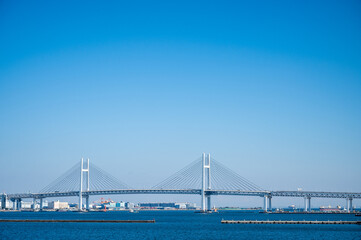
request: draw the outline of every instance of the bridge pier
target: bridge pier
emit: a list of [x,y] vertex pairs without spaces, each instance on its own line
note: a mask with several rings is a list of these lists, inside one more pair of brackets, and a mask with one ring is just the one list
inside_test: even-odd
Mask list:
[[266,213],[268,210],[268,195],[264,195],[264,204],[263,209]]
[[205,197],[203,192],[202,190],[201,199],[201,207],[202,211],[205,211],[206,209],[205,204],[206,206],[205,201]]
[[82,194],[80,191],[79,196],[78,210],[81,211],[82,211]]
[[86,210],[89,211],[89,195],[87,195],[86,198]]
[[7,195],[6,194],[2,194],[1,197],[1,209],[6,209]]
[[353,210],[352,201],[354,199],[350,198],[349,197],[350,207],[350,211],[352,211]]
[[33,203],[32,208],[35,212],[36,206],[36,198],[33,198]]
[[264,196],[264,202],[263,209],[265,212],[270,211],[272,211],[272,196],[269,194],[265,195]]
[[40,198],[40,204],[39,208],[40,206],[40,211],[44,210],[43,209],[43,198]]
[[207,210],[210,211],[212,209],[211,204],[211,196],[209,195],[208,194],[206,198],[207,200]]
[[21,208],[21,199],[20,198],[18,199],[14,199],[13,202],[13,210],[20,210]]
[[351,212],[353,207],[352,206],[352,198],[350,197],[346,199],[346,203],[347,207],[346,210],[347,208],[347,212]]
[[304,197],[305,204],[304,211],[307,212],[311,212],[311,197],[309,196],[305,196],[307,197]]

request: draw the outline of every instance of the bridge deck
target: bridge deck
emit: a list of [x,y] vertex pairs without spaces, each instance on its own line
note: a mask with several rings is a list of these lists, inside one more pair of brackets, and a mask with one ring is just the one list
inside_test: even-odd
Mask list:
[[[355,198],[353,199],[361,198],[361,193],[339,192],[326,192],[304,191],[248,191],[226,190],[205,190],[206,195],[228,195],[251,196],[257,196],[264,197],[262,196],[283,197],[304,197],[327,198]],[[183,194],[185,195],[190,194],[197,195],[201,195],[201,189],[115,189],[113,190],[108,190],[86,191],[82,193],[83,196],[100,195],[107,195],[130,194]],[[79,191],[72,191],[70,192],[63,192],[41,193],[30,193],[8,194],[7,198],[13,199],[28,198],[36,198],[36,199],[52,197],[60,197],[79,196]]]

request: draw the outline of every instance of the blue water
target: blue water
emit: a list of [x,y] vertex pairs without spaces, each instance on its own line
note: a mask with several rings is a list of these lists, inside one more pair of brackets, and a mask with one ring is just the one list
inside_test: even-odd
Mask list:
[[91,212],[87,213],[67,212],[0,212],[0,219],[113,219],[126,220],[130,219],[147,220],[155,219],[157,223],[0,223],[0,239],[99,239],[184,239],[188,240],[195,239],[306,239],[361,239],[361,225],[255,225],[221,224],[221,219],[232,220],[241,220],[245,219],[256,220],[361,220],[361,218],[353,215],[337,214],[263,214],[252,212],[230,211],[223,211],[211,214],[198,214],[191,211],[140,211],[139,213],[119,212]]

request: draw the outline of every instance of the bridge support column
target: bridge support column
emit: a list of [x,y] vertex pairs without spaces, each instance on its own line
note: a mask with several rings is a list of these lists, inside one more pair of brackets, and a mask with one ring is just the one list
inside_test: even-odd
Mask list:
[[305,199],[305,204],[304,211],[307,212],[311,212],[311,197],[309,196],[305,196],[304,201]]
[[206,197],[207,201],[207,210],[210,211],[212,207],[211,206],[211,196],[209,195]]
[[16,209],[17,205],[16,201],[18,200],[15,199],[10,200],[12,201],[13,205],[13,210],[18,210]]
[[86,173],[86,177],[85,181],[86,187],[86,191],[89,191],[90,184],[89,183],[89,171],[90,167],[89,162],[89,157],[87,160],[87,168],[84,168],[84,160],[82,157],[80,164],[81,164],[80,169],[80,182],[79,199],[79,206],[78,208],[80,212],[81,210],[82,212],[83,208],[82,204],[83,205],[82,201],[83,195],[83,174]]
[[352,198],[347,198],[346,201],[347,209],[346,207],[347,211],[347,212],[351,212],[353,207],[352,206]]
[[15,199],[15,210],[21,210],[21,199]]
[[2,194],[1,197],[1,207],[2,209],[6,209],[6,206],[7,198],[6,194]]
[[[201,199],[201,207],[203,212],[207,211],[206,210],[207,207],[209,211],[211,208],[211,203],[210,196],[208,195],[206,195],[206,190],[211,190],[211,172],[210,167],[211,161],[210,154],[208,154],[207,159],[207,163],[206,161],[206,157],[204,152],[202,155],[202,180]],[[207,201],[207,205],[206,207],[206,203]]]
[[268,197],[268,207],[271,212],[272,212],[272,197],[270,194]]
[[206,202],[204,194],[202,192],[201,199],[201,210],[204,211],[206,210],[205,204],[206,206],[205,202]]
[[80,165],[81,163],[80,170],[80,183],[79,198],[78,210],[81,211],[82,211],[82,199],[83,195],[82,197],[83,180],[83,158],[81,158],[81,160]]
[[268,210],[268,197],[266,194],[264,197],[264,205],[263,209],[266,213]]
[[43,209],[43,198],[40,198],[40,204],[39,208],[40,206],[40,211],[44,210]]
[[350,211],[353,211],[352,200],[354,199],[350,198],[349,199],[350,205],[349,203],[350,207]]
[[311,212],[312,211],[311,204],[311,197],[308,197],[308,212]]
[[82,193],[79,193],[79,197],[78,210],[81,211],[82,211],[83,207],[82,209],[83,206],[81,205],[83,205],[82,200]]
[[89,195],[87,195],[86,198],[86,210],[89,211]]
[[307,212],[308,210],[308,204],[307,197],[304,197],[304,212]]
[[349,202],[349,198],[346,198],[346,211],[349,212],[350,212]]
[[201,210],[204,211],[206,210],[205,203],[206,199],[205,198],[205,166],[204,168],[205,164],[205,153],[203,153],[202,156],[202,182],[201,199]]
[[18,202],[21,202],[21,199],[15,199],[14,202],[14,210],[20,210],[21,206],[21,203]]
[[32,208],[35,212],[36,206],[36,199],[34,197],[33,202]]

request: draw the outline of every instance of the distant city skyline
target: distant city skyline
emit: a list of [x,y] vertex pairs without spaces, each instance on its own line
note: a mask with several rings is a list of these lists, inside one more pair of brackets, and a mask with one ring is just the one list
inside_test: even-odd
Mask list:
[[[361,144],[361,2],[354,0],[346,3],[338,1],[297,2],[281,1],[277,2],[257,1],[253,3],[205,1],[176,3],[163,1],[128,3],[112,1],[104,5],[91,0],[85,4],[80,2],[53,2],[1,1],[0,9],[0,193],[37,192],[83,158],[90,158],[95,164],[127,184],[139,188],[152,186],[199,158],[204,151],[248,180],[267,190],[303,190],[360,192]],[[172,202],[199,202],[199,196],[143,196],[117,196],[113,198],[133,202],[161,201]],[[262,206],[262,198],[217,196],[212,199],[216,205],[248,207]],[[274,198],[273,206],[303,205],[303,199]],[[344,200],[312,199],[315,205],[345,205]],[[361,202],[357,199],[353,205],[360,206]]]

